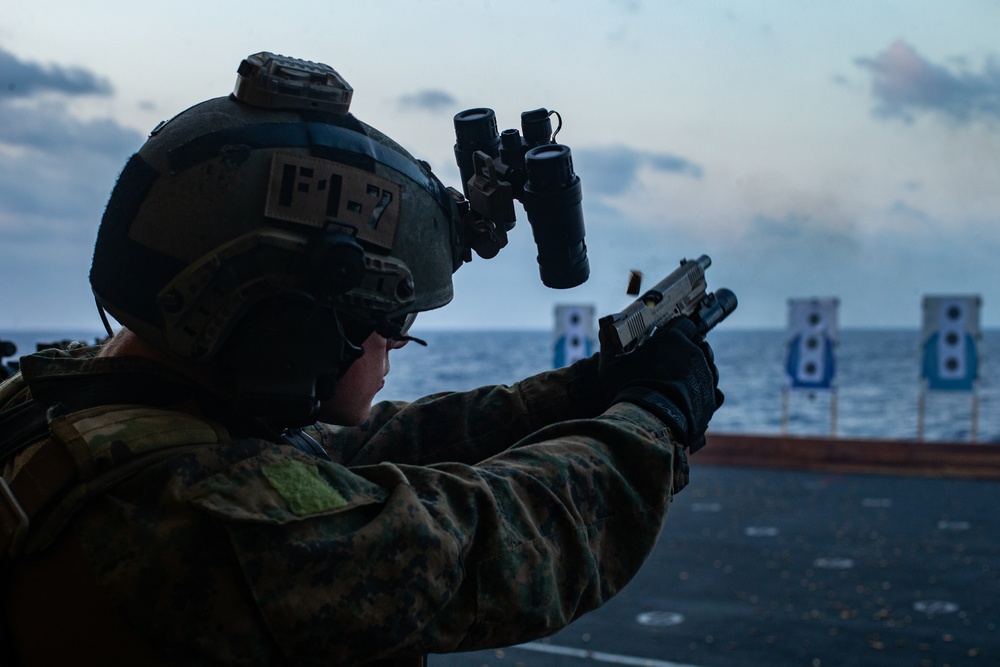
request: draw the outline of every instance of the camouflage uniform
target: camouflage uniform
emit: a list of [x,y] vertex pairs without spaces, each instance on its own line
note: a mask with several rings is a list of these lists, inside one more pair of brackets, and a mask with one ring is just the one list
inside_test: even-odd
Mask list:
[[[191,404],[165,408],[117,405],[54,417],[51,427],[95,473],[125,463],[141,449],[170,452],[107,488],[77,487],[62,530],[45,525],[28,539],[28,554],[19,558],[10,581],[8,615],[19,643],[31,646],[66,634],[76,656],[103,655],[103,660],[192,665],[357,665],[390,658],[393,664],[420,664],[422,655],[511,645],[549,635],[616,594],[634,575],[655,543],[671,496],[687,483],[687,460],[662,423],[633,404],[617,404],[598,415],[570,397],[568,382],[594,383],[594,363],[583,363],[507,385],[433,395],[412,403],[384,402],[374,405],[370,420],[358,429],[320,425],[308,429],[334,459],[326,462],[272,438],[243,434],[239,424],[220,424]],[[48,352],[23,359],[23,377],[0,388],[0,409],[23,401],[25,381],[34,396],[58,396],[73,379],[107,372],[164,375],[166,370],[141,360]],[[17,459],[2,470],[6,479],[17,475]]]

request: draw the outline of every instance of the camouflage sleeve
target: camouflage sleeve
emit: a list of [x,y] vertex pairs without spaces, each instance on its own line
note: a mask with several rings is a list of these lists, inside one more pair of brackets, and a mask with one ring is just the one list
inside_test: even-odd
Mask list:
[[318,425],[313,433],[337,461],[347,465],[359,465],[385,462],[423,464],[448,461],[464,463],[476,463],[505,449],[518,440],[548,425],[576,418],[596,416],[605,406],[603,400],[597,399],[596,360],[592,358],[565,368],[542,373],[510,385],[489,386],[470,391],[433,394],[413,402],[381,402],[373,406],[370,419],[361,427],[352,428]]
[[299,664],[359,664],[373,659],[509,645],[551,634],[582,614],[603,604],[632,578],[656,541],[671,496],[687,482],[686,458],[657,420],[635,406],[619,403],[597,418],[565,421],[546,426],[476,466],[454,462],[425,466],[386,463],[348,468],[333,463],[269,454],[199,482],[185,491],[185,500],[220,522],[263,623],[283,654]]

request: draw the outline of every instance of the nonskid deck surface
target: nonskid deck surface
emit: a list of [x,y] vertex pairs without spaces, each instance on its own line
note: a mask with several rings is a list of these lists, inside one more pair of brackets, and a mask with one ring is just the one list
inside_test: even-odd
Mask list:
[[580,667],[591,664],[667,666],[882,665],[886,666],[1000,665],[1000,514],[997,510],[998,481],[699,465],[694,462],[691,485],[675,498],[658,545],[635,580],[617,598],[548,639],[521,647],[431,657],[431,666],[523,665],[527,667]]

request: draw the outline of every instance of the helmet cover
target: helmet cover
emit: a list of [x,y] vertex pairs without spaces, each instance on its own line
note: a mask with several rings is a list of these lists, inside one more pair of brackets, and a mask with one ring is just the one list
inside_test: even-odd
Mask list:
[[[319,95],[303,96],[302,108],[294,108],[294,88],[284,87],[279,104],[264,108],[275,95],[248,95],[246,62],[284,58],[263,52],[243,61],[237,86],[254,105],[230,95],[200,103],[158,127],[123,169],[107,206],[97,238],[91,274],[91,284],[99,304],[142,338],[179,357],[206,360],[215,356],[248,310],[258,303],[291,294],[294,300],[352,313],[352,320],[368,322],[368,333],[376,323],[443,306],[452,299],[452,273],[463,263],[456,201],[425,164],[417,160],[390,138],[347,113],[341,96],[334,105],[316,104]],[[293,60],[331,72],[325,65]]]

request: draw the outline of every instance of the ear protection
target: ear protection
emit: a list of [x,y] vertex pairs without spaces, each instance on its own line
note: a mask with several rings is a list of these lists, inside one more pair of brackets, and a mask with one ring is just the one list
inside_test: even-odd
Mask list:
[[318,240],[312,241],[306,259],[305,268],[308,283],[313,293],[320,299],[329,299],[337,297],[357,287],[361,284],[365,271],[365,251],[352,235],[336,231],[326,231]]
[[361,353],[359,342],[348,337],[334,307],[337,297],[361,284],[365,272],[364,249],[350,236],[340,232],[325,232],[321,237],[312,240],[301,267],[307,283],[300,288],[282,288],[267,293],[257,300],[236,323],[220,350],[219,357],[226,372],[230,373],[239,409],[249,415],[262,417],[284,426],[301,426],[312,422],[321,402],[333,396],[338,378]]

